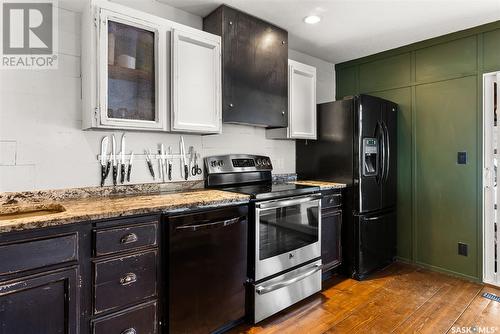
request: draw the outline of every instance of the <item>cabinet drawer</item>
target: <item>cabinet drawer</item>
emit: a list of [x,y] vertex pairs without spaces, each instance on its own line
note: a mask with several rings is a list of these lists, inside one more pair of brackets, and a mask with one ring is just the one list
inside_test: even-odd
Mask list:
[[156,302],[136,307],[95,320],[92,324],[92,334],[157,334],[157,307]]
[[335,193],[337,194],[332,194],[324,195],[322,198],[321,205],[322,203],[322,208],[327,208],[341,206],[342,202],[342,195],[339,193]]
[[77,260],[78,256],[77,248],[78,244],[77,233],[43,239],[30,240],[17,243],[4,245],[0,246],[0,275],[8,274],[47,266]]
[[157,257],[156,250],[123,257],[115,258],[103,261],[94,262],[94,310],[96,314],[105,311],[130,304],[156,295]]
[[123,227],[104,229],[94,231],[95,235],[95,255],[97,256],[135,249],[147,246],[156,246],[157,242],[157,236],[158,224],[154,222],[152,223]]

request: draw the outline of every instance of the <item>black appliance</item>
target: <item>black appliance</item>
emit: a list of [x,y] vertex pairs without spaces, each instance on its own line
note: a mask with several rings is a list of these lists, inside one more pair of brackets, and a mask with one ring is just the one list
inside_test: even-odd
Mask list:
[[296,142],[296,165],[298,178],[341,182],[348,184],[344,205],[343,254],[345,268],[350,276],[361,280],[375,270],[393,261],[396,253],[396,244],[397,150],[397,105],[390,101],[367,95],[360,95],[351,98],[318,105],[317,129],[318,133],[318,141],[308,141],[300,140]]
[[289,183],[272,184],[272,161],[266,156],[242,155],[209,156],[204,160],[207,172],[206,186],[250,195],[249,216],[248,282],[247,289],[248,314],[252,322],[257,322],[321,290],[321,199],[319,188]]
[[247,276],[247,221],[248,205],[243,205],[198,212],[168,216],[166,226],[169,241],[167,259],[168,273],[168,311],[167,325],[171,334],[176,333],[204,334],[223,331],[244,320],[245,314],[245,283]]

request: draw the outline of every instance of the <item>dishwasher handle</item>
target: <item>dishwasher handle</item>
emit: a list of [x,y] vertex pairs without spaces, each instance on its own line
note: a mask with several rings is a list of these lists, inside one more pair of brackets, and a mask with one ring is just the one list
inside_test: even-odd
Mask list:
[[189,225],[179,226],[175,228],[176,230],[180,232],[185,231],[189,231],[193,232],[201,230],[217,228],[218,227],[224,227],[232,225],[240,222],[246,219],[246,216],[239,216],[241,217],[237,217],[220,221],[209,221],[204,223],[193,225]]

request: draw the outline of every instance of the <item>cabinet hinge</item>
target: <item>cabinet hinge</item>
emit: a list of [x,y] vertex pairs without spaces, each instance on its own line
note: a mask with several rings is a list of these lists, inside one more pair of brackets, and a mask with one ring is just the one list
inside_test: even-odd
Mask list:
[[78,280],[78,287],[81,288],[83,284],[82,278],[80,274]]
[[94,110],[94,117],[97,122],[98,120],[99,109],[97,106]]

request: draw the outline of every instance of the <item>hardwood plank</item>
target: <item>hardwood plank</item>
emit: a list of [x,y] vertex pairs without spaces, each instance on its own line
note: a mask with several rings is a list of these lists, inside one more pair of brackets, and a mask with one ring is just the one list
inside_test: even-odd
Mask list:
[[483,297],[482,296],[483,292],[488,292],[500,296],[500,289],[487,286],[486,285],[474,299],[467,309],[453,325],[447,333],[452,333],[452,328],[471,327],[481,326],[482,327],[497,327],[497,331],[500,331],[500,303]]
[[395,329],[393,333],[446,333],[460,315],[461,315],[481,289],[481,285],[474,283],[457,279],[450,278],[450,282],[447,282],[437,293],[418,309],[400,326]]
[[330,333],[365,333],[369,332],[378,333],[389,333],[405,320],[418,308],[436,294],[445,283],[441,276],[431,274],[427,272],[417,271],[413,271],[387,283],[378,295],[373,298],[369,303],[351,313],[348,317],[327,332]]

